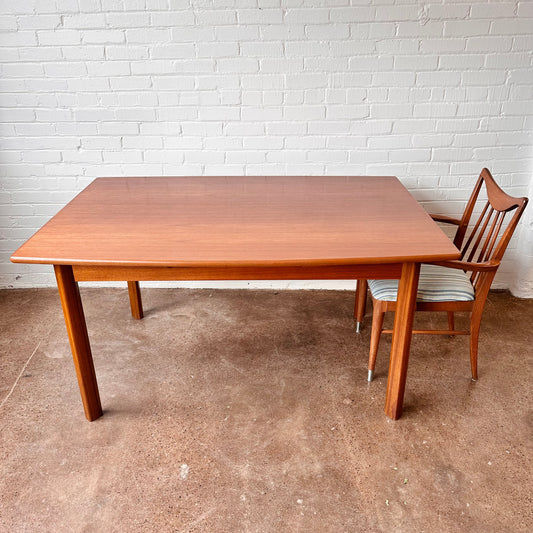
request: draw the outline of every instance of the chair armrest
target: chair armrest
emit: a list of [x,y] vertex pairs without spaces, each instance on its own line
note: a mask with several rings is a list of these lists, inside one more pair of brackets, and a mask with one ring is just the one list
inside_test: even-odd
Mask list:
[[453,218],[443,215],[438,215],[430,214],[431,217],[434,221],[439,222],[457,225],[460,225],[461,221],[458,219]]
[[497,269],[500,263],[499,261],[489,261],[477,263],[469,262],[458,260],[449,260],[451,261],[432,262],[431,264],[450,268],[459,269],[464,271],[485,272],[493,271]]

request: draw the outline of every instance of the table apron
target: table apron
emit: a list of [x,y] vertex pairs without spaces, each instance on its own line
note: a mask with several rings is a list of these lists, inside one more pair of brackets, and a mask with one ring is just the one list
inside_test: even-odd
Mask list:
[[399,279],[401,275],[402,263],[389,263],[387,264],[329,265],[325,266],[269,266],[183,267],[120,266],[100,266],[72,265],[75,281],[171,281],[238,280],[334,280],[357,279]]

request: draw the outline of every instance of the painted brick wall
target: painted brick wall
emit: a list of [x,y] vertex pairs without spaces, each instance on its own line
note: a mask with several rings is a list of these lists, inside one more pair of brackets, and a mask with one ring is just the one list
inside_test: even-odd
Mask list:
[[[0,0],[1,93],[0,286],[42,286],[55,284],[50,267],[9,264],[9,254],[95,177],[120,175],[321,174],[397,175],[429,211],[458,215],[482,166],[487,166],[510,194],[532,194],[533,1],[473,0]],[[509,287],[520,296],[533,296],[532,217],[528,216],[514,240],[494,286]]]

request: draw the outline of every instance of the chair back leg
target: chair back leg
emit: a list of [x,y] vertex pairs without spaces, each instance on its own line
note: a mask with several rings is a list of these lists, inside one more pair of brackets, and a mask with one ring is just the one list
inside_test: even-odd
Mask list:
[[472,381],[478,381],[477,366],[478,347],[479,335],[479,323],[475,328],[473,323],[471,325],[470,340],[470,355],[471,369]]
[[477,382],[478,376],[477,369],[478,347],[479,336],[481,320],[485,304],[489,291],[491,285],[496,273],[495,271],[481,273],[476,286],[476,295],[471,314],[470,323],[470,353],[472,380]]
[[473,309],[470,322],[470,352],[471,372],[473,381],[477,381],[478,379],[477,367],[478,351],[479,336],[482,312],[483,311],[482,307],[481,309],[474,307],[474,311]]

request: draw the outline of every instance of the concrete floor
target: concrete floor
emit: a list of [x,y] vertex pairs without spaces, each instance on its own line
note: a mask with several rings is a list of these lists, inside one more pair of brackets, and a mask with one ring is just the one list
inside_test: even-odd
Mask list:
[[[486,307],[480,343],[479,382],[469,381],[468,337],[415,337],[412,346],[403,419],[393,423],[383,413],[390,339],[383,337],[374,383],[365,382],[370,316],[361,335],[354,334],[352,318],[354,293],[327,291],[236,291],[144,289],[145,319],[136,322],[130,316],[126,289],[81,289],[105,415],[91,424],[84,418],[58,296],[54,289],[0,291],[0,532],[484,532],[533,532],[532,382],[533,300],[518,300],[505,293],[491,293]],[[426,314],[419,323],[438,322],[437,316]]]

